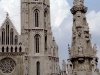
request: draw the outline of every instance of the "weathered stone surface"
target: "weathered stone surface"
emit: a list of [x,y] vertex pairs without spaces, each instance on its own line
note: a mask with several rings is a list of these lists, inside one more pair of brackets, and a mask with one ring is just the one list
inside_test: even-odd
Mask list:
[[[67,59],[71,62],[69,63],[73,63],[68,68],[68,75],[96,75],[100,75],[99,70],[97,67],[98,59],[96,55],[97,54],[97,50],[96,43],[93,47],[92,49],[91,40],[91,34],[89,32],[89,28],[86,18],[85,14],[87,11],[87,7],[84,6],[84,0],[74,0],[74,5],[71,10],[71,12],[73,15],[73,22],[72,33],[73,31],[72,38],[72,45],[70,49],[69,47],[69,59]],[[70,67],[73,65],[73,69]],[[72,74],[69,72],[70,71],[72,71]]]

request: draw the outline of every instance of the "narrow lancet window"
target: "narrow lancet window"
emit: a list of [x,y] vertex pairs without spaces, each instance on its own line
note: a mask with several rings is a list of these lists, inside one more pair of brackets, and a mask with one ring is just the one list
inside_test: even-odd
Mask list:
[[5,29],[2,29],[2,45],[5,45]]
[[11,29],[10,32],[10,45],[13,45],[13,29]]
[[37,71],[37,75],[40,75],[40,64],[39,60],[36,64]]
[[39,27],[39,12],[36,8],[35,13],[35,27]]
[[35,35],[35,47],[36,53],[39,53],[39,47],[40,41],[40,37],[37,33],[37,35]]
[[18,43],[18,36],[16,34],[15,39],[15,45],[19,44]]
[[7,22],[6,27],[6,45],[9,45],[9,22]]

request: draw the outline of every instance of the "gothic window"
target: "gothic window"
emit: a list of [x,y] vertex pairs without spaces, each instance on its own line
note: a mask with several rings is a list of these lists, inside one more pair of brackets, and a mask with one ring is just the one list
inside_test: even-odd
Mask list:
[[6,73],[11,73],[14,69],[16,65],[15,61],[9,58],[5,58],[1,60],[0,61],[0,69],[2,72],[8,74]]
[[45,49],[47,52],[47,36],[45,36]]
[[2,47],[2,52],[4,52],[4,47]]
[[15,52],[17,52],[17,47],[15,47]]
[[39,53],[39,47],[40,41],[40,37],[37,33],[37,35],[35,35],[35,47],[36,53]]
[[13,52],[13,47],[11,47],[11,52]]
[[5,45],[5,29],[3,27],[2,32],[2,45]]
[[53,51],[53,55],[55,56],[55,48]]
[[37,9],[33,12],[35,12],[35,27],[39,27],[39,10]]
[[7,45],[6,52],[9,52],[9,47]]
[[10,44],[13,45],[13,37],[14,33],[13,35],[13,29],[11,29],[10,32]]
[[36,64],[37,71],[37,75],[40,75],[40,64],[39,60]]
[[44,12],[44,17],[47,17],[47,9],[45,9]]
[[22,52],[22,47],[19,47],[19,52]]
[[15,45],[19,44],[18,43],[18,36],[16,34],[15,39]]
[[9,43],[9,22],[7,22],[6,25],[6,45],[10,44]]
[[48,21],[48,10],[49,9],[45,8],[44,13],[44,25],[45,29]]

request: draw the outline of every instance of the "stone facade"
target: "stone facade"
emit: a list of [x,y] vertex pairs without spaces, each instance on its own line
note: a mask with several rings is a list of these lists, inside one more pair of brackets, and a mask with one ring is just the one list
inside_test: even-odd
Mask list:
[[97,67],[98,59],[97,55],[96,57],[97,51],[96,43],[92,48],[91,41],[91,34],[89,32],[89,27],[87,22],[86,17],[85,15],[87,11],[87,7],[84,6],[84,0],[74,0],[73,4],[75,5],[71,8],[71,12],[73,15],[73,20],[72,35],[72,42],[71,49],[69,46],[69,56],[67,68],[68,72],[68,75],[100,75],[99,70]]
[[50,1],[48,0],[21,0],[21,35],[19,35],[9,17],[9,14],[7,13],[6,19],[2,25],[0,29],[0,75],[58,75],[59,73],[59,62],[58,51],[58,47],[55,41],[55,40],[52,35],[50,20]]

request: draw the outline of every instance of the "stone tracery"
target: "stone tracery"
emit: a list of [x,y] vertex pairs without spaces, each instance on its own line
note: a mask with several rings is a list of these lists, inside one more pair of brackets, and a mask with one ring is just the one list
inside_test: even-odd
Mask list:
[[11,73],[14,69],[16,65],[15,61],[10,58],[5,58],[1,60],[0,63],[0,70],[4,73]]

